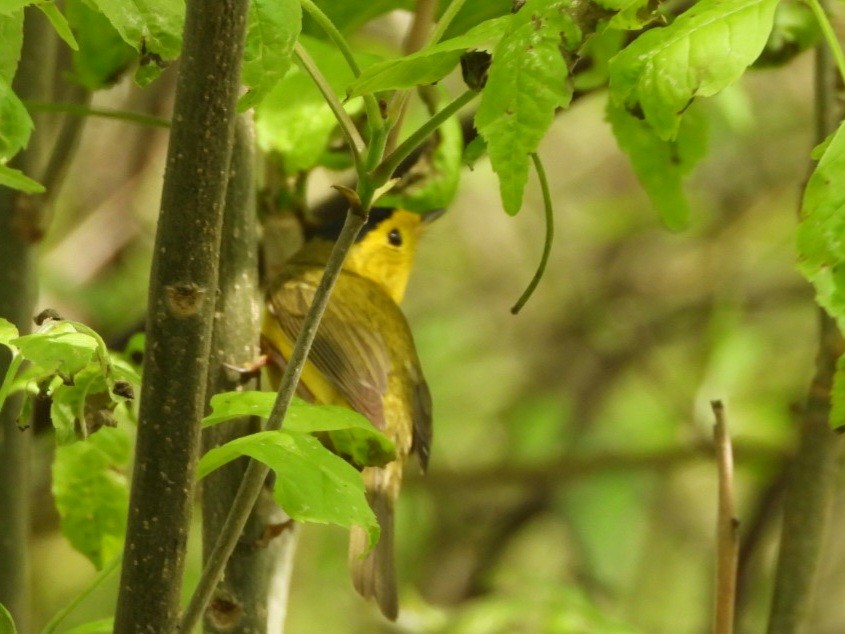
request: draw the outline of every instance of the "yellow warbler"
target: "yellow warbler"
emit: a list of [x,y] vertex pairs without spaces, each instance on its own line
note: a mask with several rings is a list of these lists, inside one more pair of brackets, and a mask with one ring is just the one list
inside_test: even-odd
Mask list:
[[[420,232],[426,220],[435,214],[425,216],[400,209],[374,209],[349,253],[316,336],[298,388],[298,395],[314,403],[348,406],[365,416],[396,445],[396,460],[382,467],[363,468],[368,500],[382,528],[378,544],[365,556],[368,538],[364,530],[354,526],[350,536],[349,559],[354,587],[366,598],[374,597],[385,617],[396,619],[398,606],[393,548],[393,509],[401,484],[403,466],[409,455],[416,454],[423,469],[427,466],[431,439],[431,400],[407,321],[398,306],[404,294]],[[303,247],[269,285],[262,328],[262,346],[268,358],[270,379],[276,387],[315,292],[338,230],[329,228],[308,239]]]

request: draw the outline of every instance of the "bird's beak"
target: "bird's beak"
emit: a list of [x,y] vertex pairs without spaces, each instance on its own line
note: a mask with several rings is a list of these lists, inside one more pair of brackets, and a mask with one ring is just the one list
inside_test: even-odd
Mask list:
[[441,208],[425,212],[421,214],[422,224],[426,226],[444,214],[446,210],[445,208]]

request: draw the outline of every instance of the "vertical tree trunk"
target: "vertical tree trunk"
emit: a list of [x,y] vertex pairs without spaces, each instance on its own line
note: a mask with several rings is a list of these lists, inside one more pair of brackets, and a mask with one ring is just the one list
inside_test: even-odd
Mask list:
[[[22,401],[18,395],[8,399],[0,414],[0,601],[9,609],[21,632],[30,631],[30,581],[28,549],[30,534],[30,430],[19,430],[16,419]],[[23,335],[31,329],[37,295],[35,244],[40,237],[33,220],[36,216],[26,203],[31,199],[18,192],[0,186],[0,316],[14,323]],[[38,10],[31,7],[26,9],[23,48],[20,62],[13,85],[15,91],[22,99],[49,100],[52,86],[52,65],[55,48],[55,37],[47,20]],[[38,125],[27,149],[12,161],[12,165],[37,179],[43,160],[43,128]],[[0,377],[5,376],[10,358],[6,348],[0,348]]]
[[218,264],[224,203],[231,152],[248,6],[248,0],[188,0],[182,53],[150,283],[144,374],[140,405],[138,436],[125,550],[115,623],[115,632],[171,632],[176,628],[187,537],[193,499],[193,483],[200,437],[200,420],[204,411],[213,317],[218,281]]

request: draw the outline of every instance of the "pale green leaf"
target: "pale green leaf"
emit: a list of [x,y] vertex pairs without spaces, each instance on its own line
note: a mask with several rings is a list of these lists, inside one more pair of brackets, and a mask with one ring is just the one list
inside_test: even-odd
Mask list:
[[[444,35],[443,39],[450,39],[466,32],[475,26],[493,18],[507,15],[513,12],[514,4],[513,0],[466,0],[451,22]],[[441,15],[451,3],[439,2],[439,7]]]
[[508,30],[494,51],[488,79],[475,119],[475,126],[488,143],[488,152],[493,169],[499,177],[501,194],[505,210],[511,214],[517,213],[521,207],[529,166],[529,154],[536,150],[540,140],[552,122],[556,108],[568,106],[572,91],[567,84],[568,69],[561,54],[562,36],[568,46],[580,39],[580,34],[568,12],[569,2],[562,0],[528,0],[516,14]]
[[113,84],[120,78],[121,74],[137,60],[138,54],[136,50],[127,44],[104,15],[92,9],[82,0],[65,0],[65,12],[68,20],[81,48],[73,53],[73,69],[72,80],[91,90],[96,90]]
[[71,30],[67,20],[52,0],[47,2],[37,2],[36,6],[41,10],[51,23],[56,32],[63,41],[74,51],[79,50],[79,45]]
[[17,327],[12,323],[4,318],[0,317],[0,344],[10,347],[11,350],[15,348],[9,344],[11,341],[19,336]]
[[737,80],[761,53],[771,30],[777,0],[701,0],[667,27],[649,29],[612,59],[610,65],[611,96],[616,103],[629,109],[640,107],[646,120],[664,140],[676,136],[682,114],[696,96],[712,96]]
[[797,239],[798,262],[799,270],[815,286],[816,300],[838,322],[840,329],[845,328],[845,126],[840,125],[820,159],[805,188]]
[[690,216],[690,208],[682,186],[682,179],[704,155],[706,149],[707,135],[706,120],[691,111],[683,120],[675,140],[667,141],[657,136],[656,131],[645,122],[635,117],[623,108],[609,101],[607,115],[620,148],[628,155],[635,173],[667,227],[676,231],[686,227]]
[[[295,433],[311,433],[328,432],[333,446],[338,452],[351,458],[356,464],[380,466],[395,459],[395,450],[392,443],[362,415],[346,407],[309,404],[296,398],[290,405],[285,417],[284,430]],[[203,426],[210,426],[229,419],[246,416],[258,416],[265,419],[269,417],[276,397],[276,393],[252,391],[222,393],[213,396],[210,403],[213,412],[202,420]]]
[[7,608],[2,604],[0,604],[0,634],[16,634],[17,630],[13,619]]
[[301,29],[302,15],[299,0],[252,0],[249,11],[249,18],[242,69],[242,81],[250,89],[240,100],[238,107],[242,110],[255,106],[277,85],[290,68],[294,45]]
[[20,9],[8,15],[0,14],[0,81],[10,85],[15,75],[20,56],[23,37],[23,10]]
[[104,428],[84,441],[57,447],[53,468],[52,489],[61,520],[62,531],[73,547],[87,557],[98,569],[122,552],[128,508],[128,482],[126,474],[130,458],[130,443],[126,432],[117,428]]
[[500,40],[510,24],[513,16],[507,15],[483,22],[464,34],[403,57],[376,63],[364,69],[360,77],[349,87],[348,96],[353,97],[384,90],[413,87],[438,82],[456,67],[463,52],[469,49],[492,50],[496,43]]
[[33,2],[33,0],[0,0],[0,15],[12,15]]
[[45,192],[44,186],[24,174],[19,170],[12,168],[7,165],[0,165],[0,185],[31,194]]
[[197,477],[202,477],[244,454],[264,463],[276,473],[274,499],[293,520],[334,524],[346,527],[358,525],[368,530],[371,544],[377,540],[379,532],[378,524],[367,502],[361,473],[345,461],[329,451],[315,438],[309,435],[282,431],[278,432],[261,432],[240,438],[210,450],[201,459],[197,468]]
[[64,631],[64,634],[112,634],[114,630],[114,618],[106,618],[78,625],[69,629]]
[[33,123],[24,105],[12,90],[10,84],[0,79],[0,164],[3,164],[27,145],[33,127]]
[[24,357],[46,372],[60,372],[67,376],[72,376],[91,362],[98,349],[98,342],[89,335],[77,332],[71,324],[64,322],[59,322],[45,332],[37,332],[14,339],[11,343],[19,348]]

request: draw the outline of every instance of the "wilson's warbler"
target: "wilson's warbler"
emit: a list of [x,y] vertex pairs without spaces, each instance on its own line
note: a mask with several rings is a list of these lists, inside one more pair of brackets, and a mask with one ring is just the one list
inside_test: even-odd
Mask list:
[[[369,467],[362,469],[368,500],[381,526],[381,536],[375,548],[364,557],[368,543],[365,531],[355,526],[350,535],[349,559],[354,587],[366,598],[374,597],[385,617],[396,619],[398,606],[393,549],[393,507],[400,488],[403,466],[409,455],[416,454],[423,469],[427,467],[431,437],[431,400],[407,321],[398,306],[406,289],[419,234],[427,217],[400,209],[374,209],[349,253],[316,336],[298,388],[299,396],[317,403],[347,406],[363,414],[396,445],[396,460],[381,468]],[[269,286],[262,328],[262,346],[268,358],[271,382],[277,385],[319,281],[338,230],[329,228],[310,238]]]

